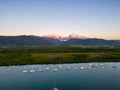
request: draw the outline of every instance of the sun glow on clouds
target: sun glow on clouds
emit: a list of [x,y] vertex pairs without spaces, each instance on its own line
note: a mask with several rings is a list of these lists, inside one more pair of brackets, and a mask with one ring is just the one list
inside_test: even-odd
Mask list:
[[43,35],[43,37],[52,38],[56,39],[60,39],[67,38],[65,39],[74,38],[82,38],[82,39],[87,37],[83,36],[82,36],[78,34],[73,33],[68,35],[69,36],[64,36],[56,34],[57,33],[53,33],[48,35]]
[[61,38],[59,37],[61,36],[55,33],[52,33],[48,35],[43,35],[43,37],[52,38],[57,39]]
[[72,33],[71,35],[70,33],[68,37],[71,38],[87,38],[84,36],[82,36],[78,34]]

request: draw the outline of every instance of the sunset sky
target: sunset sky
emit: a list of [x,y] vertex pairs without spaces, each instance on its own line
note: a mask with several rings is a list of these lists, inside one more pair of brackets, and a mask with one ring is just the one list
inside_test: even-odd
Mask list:
[[80,36],[84,36],[94,38],[114,39],[120,39],[120,0],[0,0],[0,35],[35,35],[40,36],[49,35],[53,35],[68,36],[71,34]]

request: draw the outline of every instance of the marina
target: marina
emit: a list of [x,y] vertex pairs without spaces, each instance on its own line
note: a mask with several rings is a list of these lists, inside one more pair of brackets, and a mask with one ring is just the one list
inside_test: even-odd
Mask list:
[[[120,84],[119,86],[120,80],[120,63],[79,63],[77,64],[58,64],[38,65],[34,65],[16,66],[6,66],[0,67],[0,90],[120,90]],[[55,86],[54,84],[54,80],[56,84]]]

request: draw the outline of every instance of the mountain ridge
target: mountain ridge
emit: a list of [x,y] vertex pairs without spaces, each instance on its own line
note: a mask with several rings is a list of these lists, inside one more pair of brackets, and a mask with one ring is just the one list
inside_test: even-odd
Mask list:
[[0,36],[0,46],[48,46],[63,45],[83,45],[88,46],[103,45],[111,45],[109,46],[116,45],[120,45],[120,40],[107,40],[99,38],[71,38],[67,40],[63,41],[65,40],[55,39],[56,38],[43,37],[31,35],[21,35],[19,36]]

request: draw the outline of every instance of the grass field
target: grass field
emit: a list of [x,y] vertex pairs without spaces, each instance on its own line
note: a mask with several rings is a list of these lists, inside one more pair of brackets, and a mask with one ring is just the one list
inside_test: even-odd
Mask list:
[[95,46],[96,47],[86,46],[87,47],[83,46],[47,46],[49,47],[45,46],[47,47],[0,47],[0,64],[1,66],[12,65],[20,65],[37,64],[49,64],[66,63],[73,63],[90,62],[120,62],[120,47],[115,47],[105,46],[101,47]]

